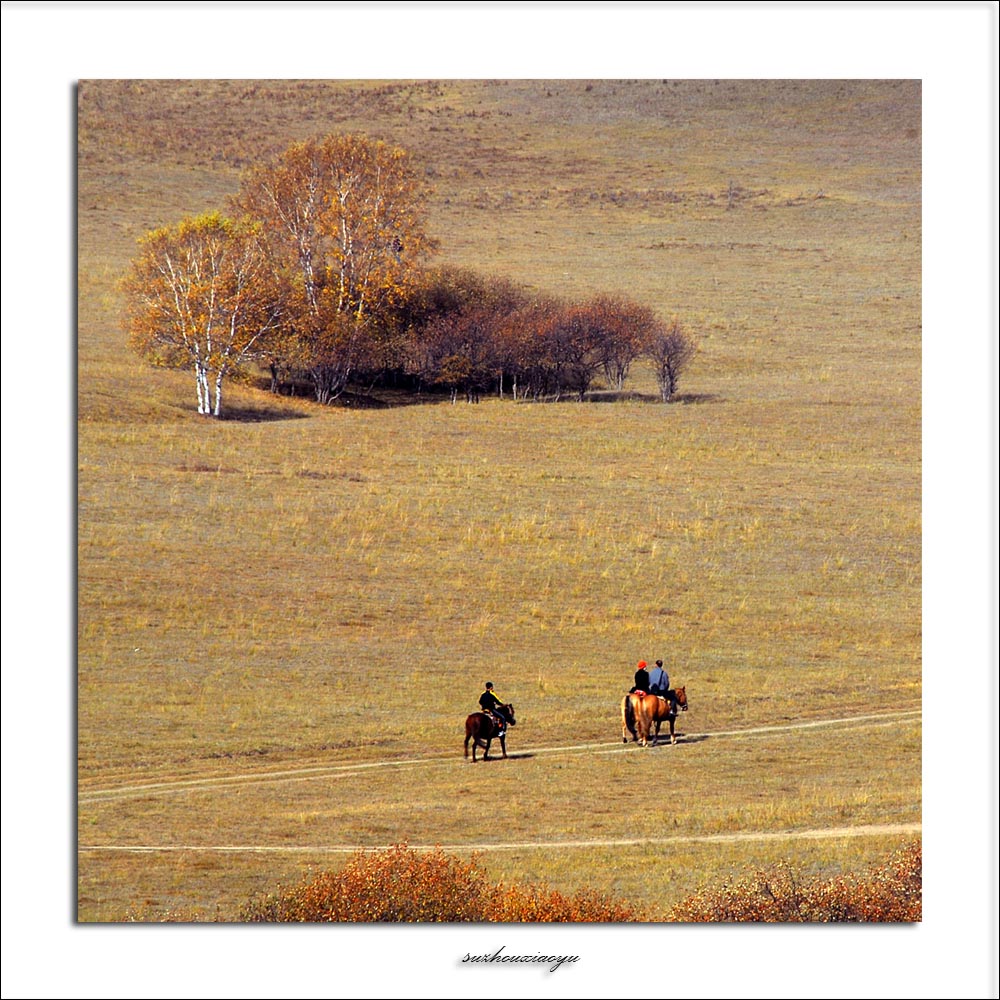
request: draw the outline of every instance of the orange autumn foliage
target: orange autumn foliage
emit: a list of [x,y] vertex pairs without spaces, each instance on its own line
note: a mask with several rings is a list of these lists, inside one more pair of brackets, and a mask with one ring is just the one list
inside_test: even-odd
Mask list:
[[239,918],[247,922],[639,922],[657,919],[675,922],[910,922],[921,921],[921,846],[919,841],[896,852],[883,863],[862,874],[850,874],[823,880],[806,881],[788,865],[779,865],[714,889],[700,891],[672,908],[666,917],[654,917],[625,903],[586,890],[571,896],[540,886],[491,881],[475,860],[463,861],[440,850],[417,851],[402,843],[386,850],[359,850],[341,871],[319,873],[294,886],[252,901],[243,908]]
[[570,897],[544,888],[492,882],[474,860],[466,862],[444,853],[440,848],[424,853],[402,844],[383,851],[359,851],[341,872],[321,872],[300,884],[251,902],[241,913],[241,920],[253,922],[618,922],[643,920],[643,916],[627,905],[585,891]]
[[718,889],[700,891],[671,909],[669,920],[679,922],[915,922],[922,920],[922,847],[917,841],[894,853],[881,865],[859,875],[849,874],[825,880],[805,882],[787,864],[760,871]]

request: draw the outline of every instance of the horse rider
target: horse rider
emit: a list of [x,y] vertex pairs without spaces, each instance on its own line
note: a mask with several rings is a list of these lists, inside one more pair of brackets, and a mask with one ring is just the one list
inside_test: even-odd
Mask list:
[[634,685],[629,693],[635,693],[640,692],[644,694],[649,694],[650,690],[650,675],[647,670],[647,662],[643,660],[638,662],[638,666],[634,678]]
[[667,692],[669,688],[669,677],[666,671],[663,667],[663,661],[658,659],[654,667],[649,673],[649,693],[663,697],[667,697]]
[[479,703],[484,712],[488,715],[497,718],[501,733],[505,732],[509,721],[504,711],[504,704],[494,691],[492,681],[486,681],[485,690],[479,699]]

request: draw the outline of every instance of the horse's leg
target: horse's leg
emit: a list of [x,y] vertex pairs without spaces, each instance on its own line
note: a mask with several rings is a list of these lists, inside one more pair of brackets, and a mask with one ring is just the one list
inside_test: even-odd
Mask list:
[[675,726],[676,715],[672,713],[669,717],[671,745],[676,745]]
[[489,749],[492,741],[492,737],[488,737],[485,741],[485,747],[483,757],[484,762],[489,759]]
[[655,746],[658,744],[658,740],[661,722],[661,719],[656,719],[652,742],[652,745]]
[[[464,756],[467,758],[469,754],[469,741],[471,736],[471,732],[467,732],[464,745]],[[475,748],[475,744],[473,744],[473,752]]]

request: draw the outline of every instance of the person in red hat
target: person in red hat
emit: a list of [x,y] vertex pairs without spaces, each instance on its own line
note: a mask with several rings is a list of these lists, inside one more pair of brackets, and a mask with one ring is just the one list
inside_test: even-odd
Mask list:
[[646,660],[640,660],[634,678],[634,685],[630,693],[640,692],[648,695],[650,687],[650,677],[647,668]]

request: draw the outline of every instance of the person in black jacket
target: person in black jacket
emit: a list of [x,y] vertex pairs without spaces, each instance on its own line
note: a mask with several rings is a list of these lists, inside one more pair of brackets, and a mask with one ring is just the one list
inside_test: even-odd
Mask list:
[[498,718],[501,724],[501,728],[505,730],[509,721],[504,711],[503,703],[493,690],[493,685],[491,681],[487,681],[485,685],[485,690],[479,699],[479,703],[483,711]]
[[646,668],[647,666],[646,661],[640,661],[634,677],[634,685],[629,693],[641,692],[644,694],[649,694],[650,680],[649,674]]

